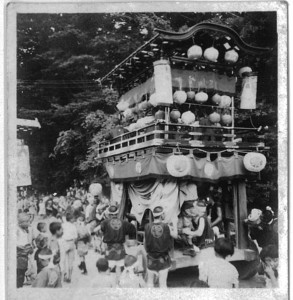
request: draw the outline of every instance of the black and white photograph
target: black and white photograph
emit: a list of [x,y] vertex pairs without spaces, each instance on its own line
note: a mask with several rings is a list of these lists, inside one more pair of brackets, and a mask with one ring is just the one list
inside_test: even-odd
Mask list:
[[[217,4],[207,2],[206,7],[190,2],[183,6],[176,2],[142,5],[131,3],[119,4],[73,2],[69,9],[56,2],[51,4],[34,1],[36,5],[13,2],[6,6],[7,20],[6,43],[7,125],[7,222],[7,266],[9,299],[34,299],[29,295],[38,295],[37,299],[65,299],[71,293],[71,299],[88,299],[82,291],[89,291],[99,299],[140,299],[134,294],[160,299],[158,294],[168,290],[170,299],[179,299],[180,290],[188,291],[190,297],[217,299],[225,291],[221,299],[250,295],[250,299],[288,299],[287,156],[287,107],[286,6],[274,1],[275,6],[248,5],[246,10],[245,2]],[[120,291],[110,298],[112,291]]]

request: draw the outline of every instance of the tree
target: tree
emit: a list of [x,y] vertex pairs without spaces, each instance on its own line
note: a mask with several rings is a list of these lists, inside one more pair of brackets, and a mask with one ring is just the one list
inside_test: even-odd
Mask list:
[[[43,128],[28,141],[30,146],[33,165],[32,171],[33,183],[37,188],[63,191],[74,178],[83,178],[89,181],[96,176],[106,178],[104,169],[95,162],[97,143],[105,132],[114,126],[112,121],[116,112],[117,94],[109,88],[102,90],[97,79],[103,76],[141,45],[155,34],[154,29],[159,28],[175,31],[182,31],[202,21],[213,22],[227,25],[235,29],[248,44],[273,47],[277,42],[276,27],[276,14],[269,12],[249,13],[130,13],[106,14],[19,14],[17,22],[18,54],[18,116],[24,118],[38,118]],[[269,142],[272,147],[270,165],[264,176],[265,185],[269,180],[274,183],[269,186],[276,188],[276,160],[277,148],[276,118],[277,104],[277,54],[275,50],[271,55],[256,62],[254,67],[260,70],[259,77],[258,89],[259,107],[251,114],[240,112],[238,120],[239,124],[254,124],[265,123],[270,126]]]

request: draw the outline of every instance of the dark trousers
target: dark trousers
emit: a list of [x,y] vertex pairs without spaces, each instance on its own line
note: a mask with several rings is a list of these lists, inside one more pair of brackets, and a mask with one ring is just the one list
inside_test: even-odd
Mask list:
[[17,269],[17,288],[23,287],[24,282],[25,278],[26,269]]

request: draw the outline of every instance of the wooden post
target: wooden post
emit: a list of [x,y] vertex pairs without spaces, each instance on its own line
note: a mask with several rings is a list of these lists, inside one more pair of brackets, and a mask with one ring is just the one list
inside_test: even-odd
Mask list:
[[236,247],[239,249],[246,249],[248,246],[248,232],[247,227],[244,223],[244,219],[247,218],[247,204],[246,189],[246,185],[244,181],[235,181],[233,184],[233,198],[234,216],[234,220],[236,235]]

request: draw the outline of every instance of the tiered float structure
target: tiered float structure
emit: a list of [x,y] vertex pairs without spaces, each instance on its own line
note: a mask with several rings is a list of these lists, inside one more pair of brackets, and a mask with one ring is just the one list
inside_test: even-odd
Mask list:
[[[100,142],[97,159],[105,165],[114,188],[114,183],[119,183],[123,190],[124,199],[121,203],[121,213],[131,215],[130,207],[135,207],[134,199],[130,197],[129,185],[134,184],[143,186],[156,178],[176,181],[180,187],[183,183],[194,184],[201,182],[220,183],[223,189],[223,197],[227,203],[224,213],[227,237],[232,234],[229,224],[234,223],[236,250],[231,260],[248,266],[257,260],[257,251],[251,248],[246,227],[243,221],[247,216],[247,204],[245,180],[255,171],[261,170],[265,164],[265,159],[262,153],[268,149],[264,142],[264,135],[256,128],[236,127],[237,115],[241,114],[241,109],[256,109],[256,95],[257,73],[249,67],[249,63],[270,51],[270,49],[251,46],[245,43],[235,31],[228,27],[209,23],[199,23],[185,32],[170,32],[156,29],[157,34],[118,65],[101,80],[101,85],[113,87],[118,90],[120,97],[117,106],[124,123],[128,122],[127,130],[121,127],[116,128],[111,136]],[[185,256],[175,249],[173,253],[173,269],[197,265],[199,259]],[[235,98],[241,88],[240,98]],[[142,224],[142,216],[137,221]],[[183,203],[180,199],[178,206]],[[248,152],[250,156],[246,159]]]

